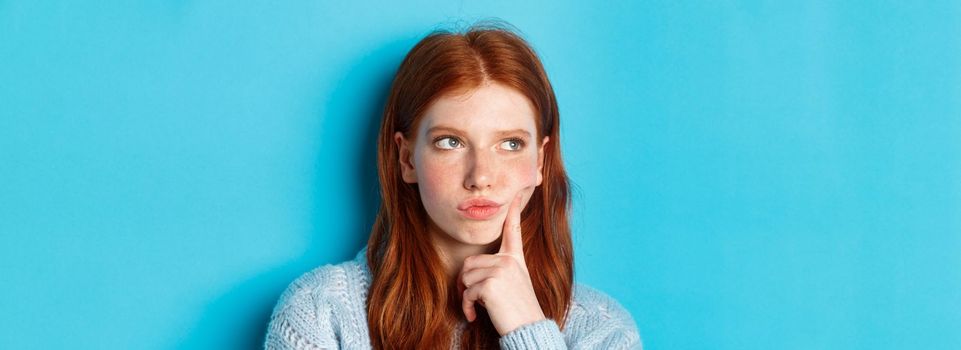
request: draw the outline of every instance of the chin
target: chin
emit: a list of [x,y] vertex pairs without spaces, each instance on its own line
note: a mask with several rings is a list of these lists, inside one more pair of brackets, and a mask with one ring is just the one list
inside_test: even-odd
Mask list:
[[495,229],[483,228],[462,228],[455,236],[456,239],[462,243],[474,245],[488,245],[495,242],[496,240],[500,238],[500,232],[499,228]]

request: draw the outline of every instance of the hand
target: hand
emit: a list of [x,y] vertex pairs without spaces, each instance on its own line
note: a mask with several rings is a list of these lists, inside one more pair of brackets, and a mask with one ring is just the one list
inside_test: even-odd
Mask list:
[[545,318],[534,291],[524,257],[520,220],[522,208],[523,192],[519,192],[509,207],[502,231],[500,251],[495,255],[485,254],[466,257],[460,274],[458,286],[462,295],[462,309],[468,321],[473,322],[476,318],[475,302],[486,308],[493,324],[501,337],[519,327]]

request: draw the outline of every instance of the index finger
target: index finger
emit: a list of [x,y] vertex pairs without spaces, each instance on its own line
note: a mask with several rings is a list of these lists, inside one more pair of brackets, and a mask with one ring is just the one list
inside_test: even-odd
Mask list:
[[502,231],[502,240],[499,254],[509,254],[523,259],[524,255],[520,221],[522,200],[523,192],[519,192],[515,197],[510,206],[504,224]]

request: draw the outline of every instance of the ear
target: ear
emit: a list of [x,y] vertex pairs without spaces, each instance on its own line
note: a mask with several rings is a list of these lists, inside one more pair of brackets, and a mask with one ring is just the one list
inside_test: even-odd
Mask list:
[[398,149],[401,174],[405,183],[416,183],[417,181],[416,170],[413,164],[413,148],[404,137],[402,133],[398,131],[393,137]]
[[536,186],[538,186],[542,183],[543,179],[543,174],[544,154],[545,146],[549,141],[549,136],[545,136],[541,144],[538,149],[538,165]]
[[413,183],[417,183],[417,171],[414,167],[414,150],[412,145],[404,138],[404,134],[399,131],[394,134],[394,141],[397,145],[398,162],[400,163],[400,174],[406,183],[412,184]]

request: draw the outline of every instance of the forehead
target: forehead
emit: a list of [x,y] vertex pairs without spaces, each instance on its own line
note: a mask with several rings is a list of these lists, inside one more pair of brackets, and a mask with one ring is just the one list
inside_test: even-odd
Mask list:
[[433,127],[450,127],[464,130],[470,133],[484,133],[509,129],[522,129],[527,130],[533,135],[536,130],[535,112],[529,99],[517,90],[495,83],[482,85],[478,88],[462,93],[446,95],[439,98],[432,103],[426,111],[420,124],[420,133],[424,133]]

